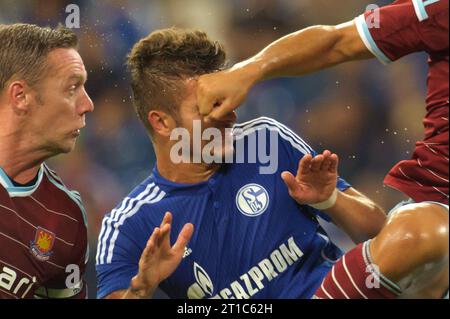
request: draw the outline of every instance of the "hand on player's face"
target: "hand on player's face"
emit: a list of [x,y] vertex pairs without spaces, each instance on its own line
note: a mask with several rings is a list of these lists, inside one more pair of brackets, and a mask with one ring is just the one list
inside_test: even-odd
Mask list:
[[[202,137],[204,131],[210,128],[215,128],[220,131],[222,139],[222,148],[220,156],[221,158],[233,151],[232,146],[226,144],[226,134],[231,134],[230,131],[236,121],[237,117],[236,113],[233,111],[217,120],[205,121],[205,117],[200,112],[196,93],[197,87],[197,79],[192,79],[187,81],[186,88],[186,96],[181,104],[179,111],[180,123],[183,128],[187,129],[190,134],[191,140],[193,143],[194,133],[194,121],[201,124],[201,130],[200,134]],[[203,139],[200,141],[201,149],[211,141]],[[191,144],[191,150],[195,149]],[[214,154],[215,156],[219,154]]]
[[237,118],[237,114],[232,110],[226,113],[221,114],[221,116],[217,118],[208,117],[208,113],[202,112],[201,102],[198,95],[200,78],[194,78],[187,81],[187,96],[181,106],[180,111],[183,119],[187,122],[191,122],[194,120],[200,120],[202,123],[202,130],[204,130],[212,127],[220,129],[231,128],[234,124]]
[[338,156],[325,149],[324,153],[313,157],[309,154],[305,155],[299,162],[298,168],[296,176],[289,172],[283,172],[281,176],[288,188],[290,195],[300,204],[315,204],[327,200],[332,194],[336,187],[337,181]]
[[215,73],[203,75],[198,79],[197,96],[200,114],[205,117],[205,123],[216,121],[220,121],[227,118],[231,114],[243,103],[253,82],[248,79],[242,71],[238,68],[231,68],[233,69]]

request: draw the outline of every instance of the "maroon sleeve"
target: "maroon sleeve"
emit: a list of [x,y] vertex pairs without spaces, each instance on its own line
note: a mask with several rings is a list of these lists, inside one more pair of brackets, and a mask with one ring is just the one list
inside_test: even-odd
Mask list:
[[448,49],[449,13],[449,0],[398,0],[391,4],[365,13],[355,20],[360,36],[370,51],[384,63],[389,63],[411,53],[424,51],[432,54]]

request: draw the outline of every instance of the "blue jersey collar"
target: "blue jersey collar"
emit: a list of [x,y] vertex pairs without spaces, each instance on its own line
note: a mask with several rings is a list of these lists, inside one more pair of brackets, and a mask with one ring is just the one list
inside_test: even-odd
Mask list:
[[226,168],[223,164],[208,180],[198,183],[193,184],[179,183],[174,182],[167,179],[160,175],[156,165],[155,166],[152,171],[152,175],[155,181],[159,186],[163,186],[171,190],[194,190],[192,189],[200,190],[208,187],[213,188],[217,185],[218,180],[221,176]]

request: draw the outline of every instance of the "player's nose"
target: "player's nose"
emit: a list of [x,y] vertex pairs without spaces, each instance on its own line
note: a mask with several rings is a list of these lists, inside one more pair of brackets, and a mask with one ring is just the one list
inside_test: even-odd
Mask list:
[[86,113],[93,112],[94,108],[94,104],[92,100],[86,91],[83,88],[84,93],[81,101],[80,102],[80,114],[84,114]]

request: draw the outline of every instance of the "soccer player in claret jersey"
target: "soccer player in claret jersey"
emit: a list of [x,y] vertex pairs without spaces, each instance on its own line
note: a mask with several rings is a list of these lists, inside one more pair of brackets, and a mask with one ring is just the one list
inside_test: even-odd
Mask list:
[[[198,86],[198,99],[201,113],[212,119],[218,119],[241,105],[253,83],[278,76],[299,76],[349,61],[377,57],[382,63],[387,64],[411,53],[418,52],[428,52],[429,73],[426,106],[427,113],[424,120],[425,134],[424,140],[417,142],[413,157],[394,166],[385,178],[385,184],[402,192],[409,198],[391,210],[390,219],[379,235],[372,240],[360,245],[339,261],[325,281],[317,296],[321,298],[393,298],[398,297],[439,298],[448,293],[448,252],[449,152],[448,137],[449,89],[449,0],[398,0],[387,6],[366,13],[349,22],[336,26],[314,26],[287,36],[273,43],[254,57],[236,65],[229,70],[201,77]],[[381,284],[379,289],[368,288],[364,281],[367,277],[366,268],[371,265]]]
[[58,176],[44,164],[45,160],[58,154],[70,152],[74,147],[76,140],[85,124],[85,113],[93,111],[93,104],[83,87],[87,76],[81,56],[77,52],[77,37],[73,32],[64,28],[53,29],[23,24],[0,25],[0,217],[0,298],[85,298],[87,290],[82,278],[88,258],[86,217],[79,193],[68,190]]
[[[378,233],[385,221],[385,215],[376,205],[337,176],[337,156],[326,151],[318,155],[300,137],[285,126],[270,118],[260,118],[234,127],[235,146],[225,143],[213,151],[216,161],[203,160],[195,161],[197,152],[210,154],[209,139],[201,141],[200,150],[187,144],[189,150],[184,155],[185,161],[174,160],[174,147],[180,142],[171,138],[173,132],[187,132],[190,137],[210,135],[214,130],[222,140],[232,136],[230,130],[237,117],[232,111],[224,119],[206,124],[199,113],[196,95],[197,79],[199,75],[218,70],[225,66],[225,52],[219,44],[208,39],[204,32],[167,29],[154,32],[135,45],[127,62],[131,72],[134,103],[140,118],[151,136],[157,159],[153,173],[104,218],[97,253],[98,298],[149,298],[158,286],[172,298],[311,298],[334,262],[341,254],[318,223],[317,216],[332,220],[343,229],[357,242],[362,242]],[[265,162],[263,158],[254,156],[272,150],[271,145],[276,149],[270,152],[277,162],[272,171],[260,171]],[[233,154],[244,159],[221,162],[222,157]],[[314,206],[299,205],[297,199]],[[196,133],[197,125],[201,123],[201,131]],[[333,200],[321,203],[331,196]]]

